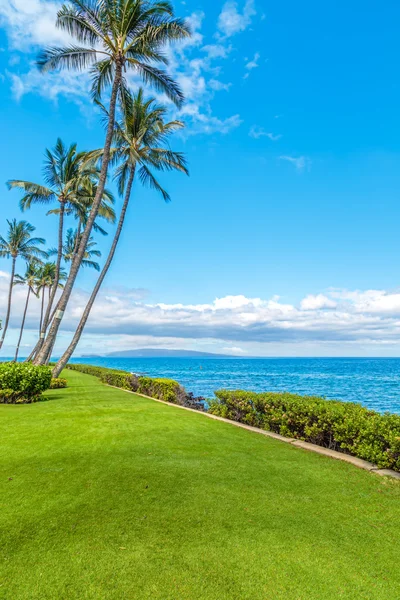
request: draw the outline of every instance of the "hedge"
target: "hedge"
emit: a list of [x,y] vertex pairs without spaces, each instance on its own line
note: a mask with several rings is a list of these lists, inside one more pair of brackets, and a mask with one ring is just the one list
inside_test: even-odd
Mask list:
[[130,373],[123,371],[106,368],[93,365],[82,364],[72,363],[68,363],[66,368],[70,370],[74,370],[82,373],[94,376],[99,378],[103,375],[110,372],[117,373],[122,373],[128,376]]
[[98,377],[101,381],[109,385],[135,392],[161,400],[183,406],[187,406],[200,410],[204,410],[204,397],[195,398],[192,394],[188,394],[182,386],[174,380],[161,378],[153,378],[142,376],[137,376],[127,372],[108,368],[82,364],[70,363],[66,368]]
[[67,386],[67,380],[63,378],[53,378],[50,383],[50,389],[57,389],[66,388]]
[[29,403],[35,402],[39,400],[43,392],[50,387],[51,377],[51,371],[49,367],[45,366],[35,366],[29,363],[0,363],[0,403],[10,404]]
[[232,391],[222,390],[215,393],[217,399],[210,402],[209,412],[219,416],[315,444],[349,454],[371,462],[382,468],[387,468],[400,471],[400,415],[388,414],[380,414],[355,403],[342,402],[315,397],[302,396],[286,393],[255,393],[243,391]]

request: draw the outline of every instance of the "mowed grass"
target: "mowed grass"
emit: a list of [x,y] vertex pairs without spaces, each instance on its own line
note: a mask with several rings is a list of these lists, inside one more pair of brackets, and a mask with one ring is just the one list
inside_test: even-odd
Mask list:
[[400,484],[353,467],[211,419],[104,386],[97,379],[68,371],[69,389],[47,392],[47,401],[27,406],[0,406],[0,498],[1,504],[0,597],[9,600],[33,599],[160,600],[321,600],[336,599],[400,600]]

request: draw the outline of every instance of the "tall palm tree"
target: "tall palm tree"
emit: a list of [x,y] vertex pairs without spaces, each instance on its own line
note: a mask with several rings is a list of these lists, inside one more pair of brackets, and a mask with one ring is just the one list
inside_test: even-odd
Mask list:
[[[118,166],[115,174],[120,195],[125,196],[117,228],[109,254],[81,318],[77,329],[69,346],[53,370],[54,376],[58,376],[76,349],[99,290],[107,273],[113,259],[123,226],[131,195],[135,174],[137,173],[142,184],[149,185],[160,193],[165,201],[170,201],[170,196],[157,180],[151,170],[164,171],[176,170],[188,174],[186,160],[182,153],[172,151],[169,146],[168,139],[171,134],[185,125],[179,121],[166,122],[166,108],[157,105],[153,98],[145,101],[142,88],[133,98],[128,93],[124,103],[124,111],[121,121],[115,124],[114,145],[111,152],[112,159]],[[101,151],[91,153],[93,160],[101,155]]]
[[1,350],[8,327],[11,309],[12,293],[14,283],[15,269],[17,258],[20,257],[27,262],[36,257],[46,257],[46,253],[38,247],[46,242],[43,238],[31,237],[36,228],[26,221],[18,221],[14,219],[10,221],[7,220],[8,230],[6,238],[0,237],[0,257],[12,258],[12,263],[8,298],[7,309],[2,334],[0,341],[0,348]]
[[[78,196],[84,193],[82,191],[99,173],[98,169],[83,160],[86,152],[77,152],[77,144],[71,144],[68,148],[59,137],[52,151],[46,148],[43,174],[46,185],[20,180],[10,180],[7,184],[10,189],[20,189],[25,193],[20,202],[20,207],[24,211],[36,204],[45,204],[58,203],[58,210],[49,212],[56,212],[59,218],[58,229],[58,251],[57,255],[55,279],[58,280],[61,262],[64,224],[64,215],[69,212],[78,201]],[[47,325],[57,288],[56,284],[52,289],[51,297],[43,320],[44,332]]]
[[163,50],[171,41],[190,37],[190,29],[183,20],[175,18],[172,5],[166,0],[72,0],[67,4],[63,5],[57,15],[57,26],[67,32],[77,40],[77,44],[62,48],[46,48],[38,58],[38,66],[43,72],[55,69],[70,69],[83,70],[90,67],[93,80],[92,96],[99,101],[106,88],[111,87],[109,107],[109,115],[97,191],[79,247],[71,267],[70,274],[59,302],[59,308],[51,326],[45,343],[35,361],[38,365],[44,361],[49,349],[54,343],[65,310],[73,288],[92,228],[98,213],[106,181],[118,98],[126,87],[125,71],[133,71],[147,83],[153,85],[160,91],[165,93],[179,106],[183,101],[183,95],[177,84],[164,71],[157,68],[155,64],[169,64]]
[[[74,257],[79,241],[78,239],[79,235],[78,230],[74,230],[71,228],[67,230],[66,240],[63,245],[62,257],[65,263],[71,263]],[[92,260],[93,257],[101,257],[101,252],[93,248],[97,245],[93,238],[90,238],[83,258],[81,264],[82,267],[89,267],[95,269],[96,271],[100,271],[100,267],[98,263]],[[58,251],[55,249],[51,249],[47,252],[49,256],[55,255]]]
[[19,350],[23,334],[26,318],[30,297],[31,293],[38,297],[37,285],[38,286],[39,267],[42,263],[36,259],[31,259],[27,264],[25,274],[22,276],[16,274],[14,278],[14,285],[26,285],[28,289],[26,299],[23,315],[20,331],[15,353],[14,360],[16,362],[18,358]]

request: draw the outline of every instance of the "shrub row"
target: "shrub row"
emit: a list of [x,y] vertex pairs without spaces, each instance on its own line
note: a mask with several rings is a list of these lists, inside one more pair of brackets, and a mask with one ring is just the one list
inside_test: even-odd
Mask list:
[[182,386],[174,380],[161,378],[152,378],[144,376],[137,376],[127,372],[108,368],[82,364],[76,364],[72,363],[67,365],[67,368],[97,377],[103,382],[109,385],[128,390],[154,398],[183,406],[187,406],[199,410],[204,410],[204,397],[195,398],[192,394],[188,394]]
[[51,379],[51,371],[49,367],[45,366],[34,366],[28,363],[0,363],[0,403],[12,404],[25,403],[30,403],[38,401],[44,391],[50,387]]
[[103,367],[93,365],[70,363],[67,364],[67,369],[94,376],[99,378],[103,375],[110,372],[121,373],[126,375],[130,375],[130,373],[123,371],[115,370]]
[[329,400],[317,397],[307,397],[286,393],[258,393],[222,390],[215,393],[216,400],[211,401],[209,410],[212,414],[302,440],[352,455],[371,462],[382,468],[389,468],[400,472],[400,415],[382,414],[369,410],[358,404]]

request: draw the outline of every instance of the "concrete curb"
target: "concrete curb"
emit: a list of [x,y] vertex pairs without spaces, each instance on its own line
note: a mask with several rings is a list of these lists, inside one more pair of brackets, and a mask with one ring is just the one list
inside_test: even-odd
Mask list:
[[289,438],[270,431],[264,430],[201,411],[156,399],[142,394],[114,386],[106,384],[109,387],[154,401],[175,408],[181,409],[235,426],[285,443],[289,443],[292,446],[316,453],[351,464],[356,467],[384,477],[389,477],[400,480],[400,473],[389,469],[380,469],[377,465],[356,457],[293,438]]

